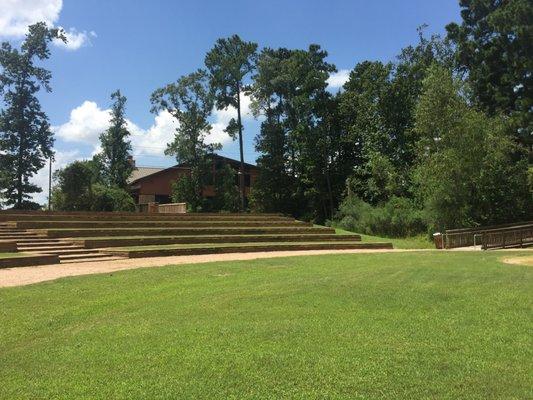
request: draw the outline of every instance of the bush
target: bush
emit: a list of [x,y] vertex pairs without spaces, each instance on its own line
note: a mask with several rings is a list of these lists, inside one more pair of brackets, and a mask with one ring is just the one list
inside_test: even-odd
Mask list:
[[335,219],[333,225],[350,231],[373,235],[378,235],[396,237],[405,237],[427,232],[427,225],[425,220],[423,211],[416,208],[410,199],[398,197],[393,197],[387,202],[374,207],[360,199],[354,196],[349,196],[342,203]]
[[135,211],[135,204],[133,199],[129,193],[123,189],[116,187],[107,187],[101,184],[94,184],[92,190],[92,194],[91,211]]

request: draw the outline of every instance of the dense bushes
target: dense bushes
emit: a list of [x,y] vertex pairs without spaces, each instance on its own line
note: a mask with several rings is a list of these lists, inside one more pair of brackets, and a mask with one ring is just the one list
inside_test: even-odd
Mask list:
[[57,171],[54,176],[56,183],[52,193],[52,201],[53,209],[63,211],[135,211],[135,206],[133,199],[129,193],[123,189],[112,186],[106,186],[99,182],[98,168],[93,161],[75,161],[64,168]]
[[411,200],[406,198],[392,197],[388,202],[373,206],[354,196],[348,196],[342,203],[337,214],[335,225],[346,230],[373,235],[381,235],[395,237],[401,237],[410,236],[426,232],[427,228],[423,212],[415,207]]
[[92,189],[92,200],[91,209],[94,211],[135,211],[135,204],[133,199],[129,193],[122,189],[117,187],[108,187],[101,184],[95,184]]

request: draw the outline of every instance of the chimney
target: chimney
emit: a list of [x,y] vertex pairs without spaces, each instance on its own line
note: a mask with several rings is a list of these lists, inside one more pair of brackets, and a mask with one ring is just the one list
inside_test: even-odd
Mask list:
[[133,156],[129,155],[127,158],[128,163],[135,169],[136,168],[136,164],[134,159]]

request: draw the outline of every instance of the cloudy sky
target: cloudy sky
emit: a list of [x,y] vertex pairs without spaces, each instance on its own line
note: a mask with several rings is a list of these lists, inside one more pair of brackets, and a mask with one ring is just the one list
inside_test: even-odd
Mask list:
[[[416,28],[424,23],[429,25],[427,33],[443,33],[446,23],[459,20],[458,0],[326,0],[271,0],[265,1],[165,0],[0,0],[0,40],[19,44],[29,24],[44,20],[51,26],[61,27],[67,32],[68,44],[54,43],[51,59],[44,64],[53,72],[52,93],[40,95],[43,108],[49,116],[56,136],[56,168],[76,159],[90,158],[98,149],[98,134],[108,127],[110,94],[119,88],[128,99],[127,112],[134,154],[138,165],[155,166],[169,166],[175,161],[162,155],[175,130],[172,119],[166,113],[150,114],[149,96],[154,90],[202,66],[204,57],[217,38],[237,33],[244,39],[257,42],[259,46],[305,48],[311,43],[318,43],[329,52],[329,61],[335,64],[339,71],[330,77],[330,90],[338,90],[347,78],[348,72],[356,63],[366,59],[388,61],[396,56],[400,48],[417,42]],[[223,143],[222,155],[238,158],[238,145],[222,132],[235,110],[214,110],[211,140]],[[255,162],[253,139],[260,127],[247,110],[244,115],[245,129],[245,160]],[[47,188],[48,172],[45,168],[34,179],[39,184]],[[35,199],[44,203],[46,196],[44,192]],[[250,102],[244,97],[245,108]]]

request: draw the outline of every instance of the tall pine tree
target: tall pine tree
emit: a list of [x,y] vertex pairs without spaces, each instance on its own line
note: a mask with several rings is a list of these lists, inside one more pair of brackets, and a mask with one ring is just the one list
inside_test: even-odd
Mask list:
[[53,136],[47,116],[42,109],[36,95],[41,88],[50,91],[51,72],[35,64],[37,60],[46,60],[50,57],[49,43],[55,38],[66,40],[58,29],[50,29],[42,21],[31,26],[20,49],[14,48],[7,42],[3,42],[0,49],[0,90],[5,108],[0,111],[0,169],[2,170],[0,186],[7,203],[15,208],[34,208],[39,206],[30,201],[31,194],[42,192],[41,188],[31,183],[29,179],[38,172],[53,155]]
[[98,158],[102,166],[102,175],[105,182],[109,185],[125,189],[127,186],[127,178],[131,175],[133,168],[132,164],[128,160],[131,150],[131,144],[126,138],[131,135],[127,128],[127,123],[125,117],[125,111],[126,97],[121,94],[119,89],[110,96],[113,101],[111,112],[110,127],[100,135],[102,150]]
[[245,78],[253,71],[255,67],[257,44],[252,42],[245,42],[238,35],[234,35],[226,39],[219,39],[212,50],[206,54],[205,64],[211,75],[211,85],[214,89],[216,94],[216,105],[218,109],[225,109],[228,107],[234,107],[237,111],[237,119],[232,119],[225,131],[233,138],[238,137],[240,152],[240,169],[239,173],[240,177],[241,209],[244,210],[245,206],[244,167],[243,130],[241,112],[241,94],[245,92]]

